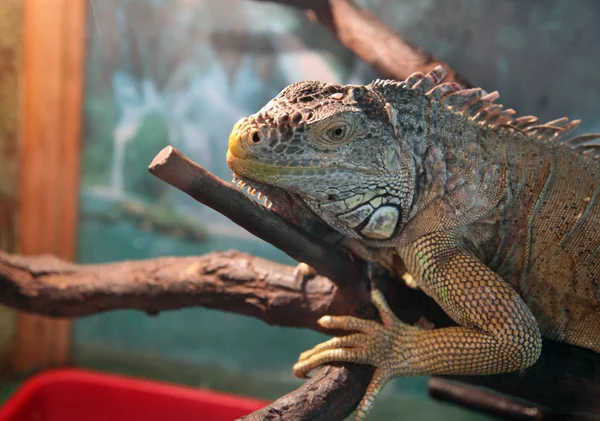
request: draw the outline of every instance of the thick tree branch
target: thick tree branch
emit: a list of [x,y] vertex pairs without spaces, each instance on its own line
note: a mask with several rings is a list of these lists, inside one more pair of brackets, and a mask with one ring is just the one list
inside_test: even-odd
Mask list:
[[448,64],[424,51],[423,49],[408,41],[403,39],[384,24],[375,16],[367,11],[359,8],[351,0],[257,0],[283,4],[305,10],[311,20],[318,22],[328,28],[339,41],[343,45],[379,72],[382,77],[399,80],[403,80],[416,71],[426,72],[439,65],[443,65],[448,71],[446,82],[455,81],[466,87],[470,87],[469,83],[457,74]]
[[325,421],[344,420],[347,416],[358,404],[367,386],[373,370],[368,366],[349,365],[351,369],[340,367],[327,366],[320,369],[298,389],[278,399],[269,405],[244,417],[240,418],[240,421],[268,421],[300,420]]
[[347,311],[346,302],[331,281],[321,275],[300,282],[293,276],[293,268],[235,251],[212,253],[197,257],[171,257],[93,265],[74,265],[50,256],[26,257],[7,254],[0,251],[0,303],[24,311],[56,317],[77,317],[118,309],[137,309],[153,314],[161,311],[199,306],[219,309],[256,317],[270,324],[317,329],[316,319],[330,312],[341,314]]

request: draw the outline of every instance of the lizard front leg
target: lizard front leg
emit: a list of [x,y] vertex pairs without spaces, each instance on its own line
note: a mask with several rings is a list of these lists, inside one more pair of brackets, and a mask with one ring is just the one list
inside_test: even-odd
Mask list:
[[397,377],[428,375],[486,375],[509,372],[527,368],[537,360],[541,351],[541,335],[535,318],[518,294],[496,274],[479,261],[448,233],[432,233],[404,247],[398,248],[398,252],[420,288],[435,299],[448,314],[462,326],[427,330],[404,324],[395,317],[379,291],[372,291],[372,300],[379,310],[382,323],[345,316],[325,316],[318,321],[323,327],[359,332],[329,340],[302,354],[293,369],[297,376],[304,377],[317,366],[333,362],[349,362],[374,365],[376,369],[366,393],[357,409],[356,420],[363,420],[371,408],[377,394],[390,379]]

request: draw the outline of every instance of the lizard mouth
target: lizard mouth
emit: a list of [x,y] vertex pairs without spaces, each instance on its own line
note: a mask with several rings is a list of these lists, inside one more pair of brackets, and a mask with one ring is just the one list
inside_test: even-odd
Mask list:
[[[230,149],[227,153],[227,164],[233,172],[233,178],[231,183],[242,191],[246,190],[249,196],[260,204],[268,209],[280,214],[288,219],[295,220],[292,216],[295,213],[293,207],[301,206],[305,207],[304,201],[299,196],[287,191],[283,188],[266,182],[256,180],[255,178],[262,180],[269,179],[273,176],[280,176],[286,174],[286,168],[257,162],[239,156]],[[246,174],[252,174],[255,175],[251,178]]]
[[292,197],[292,195],[282,188],[250,178],[246,174],[259,174],[264,180],[270,175],[278,175],[278,170],[276,167],[253,162],[244,157],[240,157],[240,151],[230,146],[227,155],[227,163],[229,167],[233,172],[233,178],[231,183],[242,191],[246,190],[248,195],[254,200],[266,208],[279,214],[285,218],[294,221],[294,208],[295,202],[302,199]]
[[301,221],[305,219],[306,207],[301,199],[281,188],[256,181],[241,175],[234,172],[231,183],[236,187],[247,194],[250,198],[269,210],[272,211],[297,224],[302,225]]
[[303,229],[312,235],[322,239],[329,243],[336,244],[343,240],[342,235],[332,228],[327,224],[307,206],[300,196],[291,193],[282,188],[270,185],[253,180],[234,172],[233,178],[231,183],[239,189],[246,192],[255,201],[265,208],[278,214],[289,221]]
[[264,191],[271,190],[270,186],[256,182],[235,173],[234,174],[231,183],[235,186],[242,191],[247,188],[247,192],[252,198],[256,197],[256,201],[259,203],[263,202],[262,205],[268,209],[272,209],[274,204],[273,202]]

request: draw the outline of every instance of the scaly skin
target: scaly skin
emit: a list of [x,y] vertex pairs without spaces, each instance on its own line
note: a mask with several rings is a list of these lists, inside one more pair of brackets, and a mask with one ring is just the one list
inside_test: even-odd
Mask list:
[[323,317],[321,326],[357,332],[330,340],[302,354],[293,371],[302,378],[319,365],[340,361],[375,365],[375,375],[357,410],[356,420],[362,420],[372,407],[375,397],[388,380],[395,377],[439,374],[486,375],[522,370],[535,363],[541,352],[542,335],[600,352],[600,176],[597,147],[588,142],[599,135],[567,139],[566,135],[579,123],[561,119],[538,126],[535,118],[512,118],[513,112],[493,103],[498,93],[487,94],[479,89],[463,90],[455,84],[439,84],[445,73],[440,67],[426,75],[416,73],[403,82],[378,81],[366,86],[344,86],[305,81],[289,86],[257,114],[238,121],[229,139],[228,163],[239,183],[289,201],[285,206],[274,201],[274,209],[308,229],[310,219],[326,224],[341,234],[354,252],[367,260],[376,261],[400,276],[405,267],[409,273],[402,278],[432,297],[460,326],[429,330],[405,325],[394,317],[378,290],[371,295],[384,323],[345,317]]

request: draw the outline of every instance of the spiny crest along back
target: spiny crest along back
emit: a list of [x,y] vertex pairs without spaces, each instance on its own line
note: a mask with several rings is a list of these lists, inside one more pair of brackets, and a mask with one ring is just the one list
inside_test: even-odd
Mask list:
[[493,128],[502,128],[512,131],[518,131],[535,140],[547,143],[550,147],[561,146],[572,148],[594,159],[600,159],[600,146],[592,141],[600,139],[600,134],[588,134],[570,138],[567,136],[580,124],[580,120],[569,121],[566,117],[560,118],[541,124],[536,116],[513,117],[517,113],[511,109],[504,109],[502,105],[493,103],[500,97],[497,90],[489,94],[480,88],[463,89],[458,83],[441,83],[446,74],[445,68],[438,66],[425,75],[421,72],[416,72],[402,82],[386,80],[377,80],[370,85],[385,88],[397,89],[403,87],[418,91],[458,113],[483,126]]

